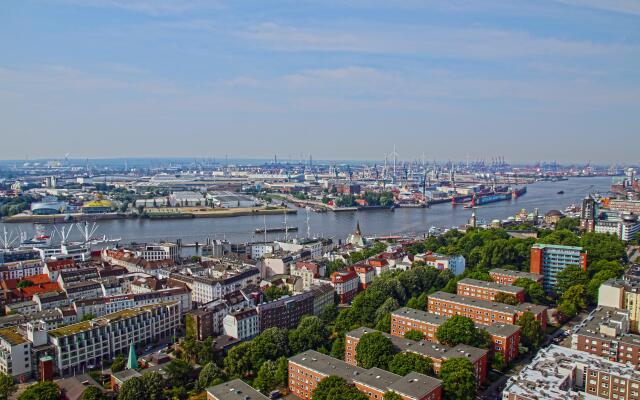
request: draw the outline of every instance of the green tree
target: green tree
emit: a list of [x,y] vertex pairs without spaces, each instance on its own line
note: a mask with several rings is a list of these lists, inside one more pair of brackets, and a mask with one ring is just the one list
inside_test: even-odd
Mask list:
[[273,286],[269,286],[264,292],[265,297],[266,301],[271,301],[276,300],[286,295],[290,295],[288,288],[284,287]]
[[462,316],[453,316],[447,319],[443,324],[439,326],[436,332],[436,336],[439,342],[451,346],[455,346],[459,344],[464,344],[473,346],[482,341],[481,333],[479,331],[476,327],[474,322],[470,318]]
[[356,360],[359,366],[367,369],[375,367],[386,369],[394,353],[394,348],[392,342],[380,332],[372,332],[363,335],[356,346]]
[[210,386],[213,386],[213,382],[220,379],[221,380],[224,376],[223,371],[213,362],[208,362],[202,369],[199,374],[198,381],[198,388],[204,389]]
[[89,321],[96,318],[96,315],[92,313],[87,313],[83,315],[82,320],[83,321]]
[[495,301],[501,303],[507,304],[510,305],[517,305],[520,303],[515,296],[512,295],[507,293],[502,292],[498,292],[495,296]]
[[380,331],[383,332],[390,333],[391,327],[391,315],[390,313],[386,313],[375,325],[375,329]]
[[476,391],[476,381],[473,366],[469,360],[465,358],[451,358],[443,362],[440,371],[440,379],[442,380],[444,395],[445,399],[466,400],[471,400],[475,399]]
[[414,353],[399,353],[394,355],[388,366],[390,372],[403,376],[404,376],[413,371],[427,375],[432,373],[433,364],[431,359]]
[[426,292],[424,293],[419,294],[421,295],[415,296],[410,298],[406,305],[407,307],[412,308],[419,310],[424,310],[426,309],[427,301],[428,296]]
[[164,398],[163,393],[165,386],[165,381],[163,377],[160,373],[155,371],[146,372],[141,376],[141,380],[145,389],[146,395],[146,400],[161,400]]
[[368,397],[353,386],[348,384],[343,378],[335,376],[330,376],[320,381],[312,393],[312,400],[368,400]]
[[61,392],[59,387],[55,383],[48,381],[43,382],[39,382],[29,386],[18,396],[18,400],[59,400],[61,397]]
[[333,357],[339,359],[344,359],[345,347],[345,337],[343,336],[337,336],[333,343],[330,354]]
[[382,304],[375,312],[375,317],[374,322],[377,323],[392,312],[398,309],[400,306],[398,302],[395,298],[388,298]]
[[252,373],[252,361],[251,357],[252,347],[252,342],[244,342],[232,348],[228,353],[223,362],[226,373],[229,377],[245,378]]
[[383,396],[383,400],[403,400],[403,397],[398,394],[397,393],[392,391],[387,391]]
[[576,232],[580,225],[580,220],[577,218],[562,217],[556,224],[555,229],[558,230],[567,230],[571,231]]
[[593,263],[600,260],[613,261],[626,261],[626,246],[616,235],[592,232],[588,232],[583,235],[580,241],[580,244],[588,254],[589,263]]
[[573,285],[563,293],[558,309],[558,311],[567,319],[574,317],[578,313],[587,307],[587,291],[584,285]]
[[338,314],[338,310],[336,305],[334,304],[330,304],[323,309],[320,314],[319,317],[325,324],[328,324],[334,322]]
[[503,371],[506,367],[505,359],[503,354],[499,352],[495,352],[493,356],[493,358],[491,366],[492,368],[498,371]]
[[267,361],[262,364],[253,383],[255,387],[264,393],[267,393],[277,388],[285,387],[287,385],[288,371],[288,361],[284,356],[275,361]]
[[282,356],[287,356],[290,354],[287,331],[284,329],[273,327],[262,332],[262,333],[252,340],[251,351],[251,359],[254,372],[258,370],[263,362],[267,360],[274,360]]
[[546,304],[547,302],[546,295],[543,288],[539,283],[527,278],[519,278],[513,282],[514,287],[515,286],[521,287],[525,289],[525,300],[529,302],[536,304]]
[[424,335],[423,332],[416,330],[409,330],[404,334],[404,338],[415,341],[420,341],[424,339]]
[[615,271],[611,270],[603,270],[596,273],[589,282],[587,286],[587,294],[591,302],[596,303],[597,305],[598,300],[599,290],[600,286],[609,279],[613,279],[618,277],[618,275]]
[[113,373],[123,371],[126,365],[126,361],[123,355],[122,354],[118,354],[114,359],[110,368]]
[[291,352],[295,354],[303,352],[310,349],[316,350],[322,348],[328,350],[330,342],[329,339],[330,333],[325,323],[319,318],[315,316],[304,316],[301,320],[296,329],[290,331],[288,337],[289,345]]
[[80,400],[106,400],[106,397],[100,389],[95,386],[88,386],[82,393],[80,397]]
[[172,386],[183,386],[185,383],[190,381],[193,370],[191,366],[185,361],[180,359],[173,359],[165,368],[168,380]]
[[527,347],[531,349],[536,349],[541,345],[544,334],[541,325],[540,321],[536,320],[534,314],[527,311],[517,320],[516,324],[521,327],[521,340],[523,344]]
[[578,266],[570,265],[556,275],[556,293],[561,295],[572,286],[577,285],[587,285],[589,280],[588,274]]
[[5,373],[0,373],[0,400],[6,400],[14,393],[16,389],[15,384],[13,377],[8,375]]

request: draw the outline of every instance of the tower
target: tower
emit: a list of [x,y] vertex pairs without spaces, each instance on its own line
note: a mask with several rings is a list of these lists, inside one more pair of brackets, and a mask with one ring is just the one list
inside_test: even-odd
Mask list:
[[581,212],[580,225],[580,230],[587,232],[593,232],[595,229],[596,203],[594,199],[590,196],[588,196],[584,199],[583,199]]
[[137,369],[138,367],[137,354],[136,356],[135,348],[133,342],[131,342],[129,350],[129,354],[126,369]]

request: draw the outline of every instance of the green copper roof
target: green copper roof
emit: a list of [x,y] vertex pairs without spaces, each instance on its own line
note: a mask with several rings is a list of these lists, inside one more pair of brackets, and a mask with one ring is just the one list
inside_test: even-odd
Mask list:
[[135,352],[135,348],[133,342],[131,342],[129,350],[129,354],[127,364],[127,369],[136,369],[138,368],[138,364],[137,357]]

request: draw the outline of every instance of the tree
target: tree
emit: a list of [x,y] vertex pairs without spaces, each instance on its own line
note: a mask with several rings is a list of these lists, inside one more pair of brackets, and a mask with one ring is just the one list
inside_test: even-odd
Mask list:
[[525,300],[532,303],[537,304],[546,304],[547,302],[545,293],[543,287],[539,283],[532,280],[528,278],[519,278],[513,282],[514,287],[515,286],[521,287],[525,289]]
[[118,354],[114,359],[110,368],[113,373],[122,371],[124,370],[126,365],[126,361],[123,355],[122,354]]
[[516,298],[516,297],[510,294],[502,292],[498,292],[495,296],[495,301],[497,302],[506,304],[511,305],[517,305],[520,303]]
[[338,336],[333,342],[330,354],[333,357],[339,359],[344,359],[345,349],[345,338],[342,334],[342,336]]
[[262,364],[253,383],[255,387],[264,393],[268,393],[274,389],[281,387],[285,387],[287,383],[288,373],[288,360],[284,357],[282,357],[276,361],[267,361]]
[[575,265],[571,265],[560,271],[556,276],[556,293],[561,295],[573,285],[587,285],[589,280],[588,275],[583,269]]
[[18,396],[18,400],[59,400],[61,397],[61,392],[59,387],[55,383],[48,381],[43,382],[39,382],[35,384],[28,386],[23,393]]
[[612,270],[605,269],[607,270],[602,270],[596,273],[589,282],[587,286],[587,294],[591,302],[596,303],[596,305],[598,301],[599,291],[600,286],[606,281],[610,279],[617,278],[618,273]]
[[353,386],[348,384],[346,380],[337,376],[330,376],[320,381],[312,393],[312,400],[368,400],[368,397]]
[[436,332],[436,336],[439,342],[451,346],[455,346],[459,344],[464,344],[474,346],[478,344],[482,341],[481,334],[476,327],[474,322],[470,318],[462,316],[453,316],[439,326]]
[[558,230],[564,230],[577,231],[580,225],[580,220],[577,218],[562,217],[556,224],[555,229]]
[[424,339],[424,335],[423,332],[416,330],[409,330],[404,334],[404,338],[415,341],[420,341]]
[[80,400],[106,400],[106,397],[100,389],[95,386],[89,386],[83,391],[81,397],[80,395]]
[[431,359],[415,353],[399,353],[394,355],[392,359],[389,363],[389,371],[399,375],[404,376],[413,371],[427,375],[432,373],[433,364]]
[[289,332],[288,341],[291,352],[296,354],[311,349],[316,350],[322,348],[328,350],[330,333],[325,324],[321,319],[315,316],[304,316],[301,320],[297,328]]
[[575,285],[567,289],[562,296],[558,309],[559,312],[563,315],[564,319],[571,319],[581,311],[587,307],[587,291],[584,285]]
[[144,386],[146,394],[146,400],[161,400],[164,398],[163,394],[163,390],[165,386],[165,381],[163,377],[160,373],[155,371],[145,372],[141,377],[142,382]]
[[174,359],[166,366],[165,370],[168,376],[168,380],[172,386],[183,386],[186,382],[190,381],[193,370],[191,366],[185,361],[180,359]]
[[288,356],[290,352],[289,347],[287,331],[284,329],[273,327],[267,329],[251,341],[251,359],[254,372],[258,370],[263,362],[267,360],[273,360],[283,356]]
[[290,294],[289,290],[286,287],[270,286],[264,291],[264,293],[266,301],[271,301],[279,299],[279,298]]
[[224,366],[226,373],[229,377],[234,377],[243,378],[251,374],[252,370],[252,362],[251,360],[252,342],[244,342],[232,348],[224,359]]
[[506,367],[504,356],[501,352],[495,352],[493,356],[493,358],[491,366],[492,368],[498,371],[503,371]]
[[404,398],[395,392],[389,391],[385,393],[383,397],[383,400],[404,400],[402,399]]
[[591,264],[600,260],[613,261],[626,261],[626,246],[616,235],[592,232],[588,232],[583,235],[580,241],[580,244],[588,254],[588,259]]
[[213,362],[209,362],[204,366],[200,372],[198,379],[198,388],[204,389],[210,386],[213,386],[213,382],[219,379],[222,379],[224,375],[222,370]]
[[391,327],[391,314],[387,313],[376,323],[375,328],[375,329],[380,331],[383,332],[390,333]]
[[425,292],[418,295],[420,296],[415,296],[410,298],[406,305],[407,307],[412,308],[419,310],[425,310],[427,303],[428,294]]
[[540,321],[536,320],[534,314],[527,311],[517,320],[516,324],[521,327],[521,339],[524,345],[529,348],[537,349],[540,345],[542,341],[544,334],[541,325]]
[[335,304],[331,304],[327,306],[321,311],[321,312],[319,316],[320,319],[326,324],[332,323],[336,318],[338,314],[338,310],[336,305]]
[[386,369],[388,364],[394,353],[394,348],[392,342],[380,332],[371,332],[363,335],[356,346],[356,360],[359,366],[367,369],[375,367]]
[[0,373],[0,400],[6,400],[14,393],[16,389],[15,384],[13,377],[8,375],[5,373]]
[[374,322],[377,323],[392,312],[398,309],[400,306],[398,302],[395,298],[387,298],[384,302],[375,312],[375,317]]
[[440,378],[442,381],[445,398],[459,400],[471,400],[475,399],[476,391],[476,381],[473,366],[469,360],[465,358],[452,358],[443,362],[440,371]]

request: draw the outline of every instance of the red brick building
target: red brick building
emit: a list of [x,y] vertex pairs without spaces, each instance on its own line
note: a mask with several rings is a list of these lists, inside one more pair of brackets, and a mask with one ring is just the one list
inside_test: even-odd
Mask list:
[[536,305],[528,303],[523,303],[517,306],[512,306],[500,303],[465,297],[454,294],[443,292],[436,292],[428,297],[428,311],[435,314],[447,317],[455,315],[462,315],[470,318],[475,322],[481,325],[491,325],[495,323],[501,323],[514,325],[519,317],[527,311],[533,313],[536,319],[540,321],[543,329],[546,329],[547,321],[546,307]]
[[520,326],[516,325],[497,323],[484,328],[489,334],[491,338],[491,346],[492,344],[491,353],[502,353],[506,364],[508,364],[518,356],[519,352],[519,347],[521,335],[521,330]]
[[357,274],[359,279],[359,283],[358,290],[365,290],[368,286],[373,280],[375,276],[375,270],[372,266],[364,264],[357,264],[352,267],[353,271]]
[[539,274],[536,274],[528,272],[498,268],[496,268],[489,271],[490,276],[494,282],[506,285],[512,285],[518,279],[522,278],[529,279],[535,282],[542,284],[543,282],[543,276]]
[[288,387],[293,394],[304,400],[310,400],[313,391],[322,380],[330,376],[337,376],[341,377],[365,394],[372,400],[382,400],[385,393],[391,391],[397,393],[405,400],[440,400],[442,396],[442,382],[435,378],[413,372],[403,377],[378,368],[366,369],[351,365],[345,362],[317,352],[309,350],[289,358],[288,369]]
[[520,287],[493,282],[489,282],[475,279],[465,278],[457,283],[457,294],[462,296],[480,299],[482,300],[495,301],[495,298],[498,293],[502,293],[514,297],[517,301],[521,303],[525,301],[525,289]]

